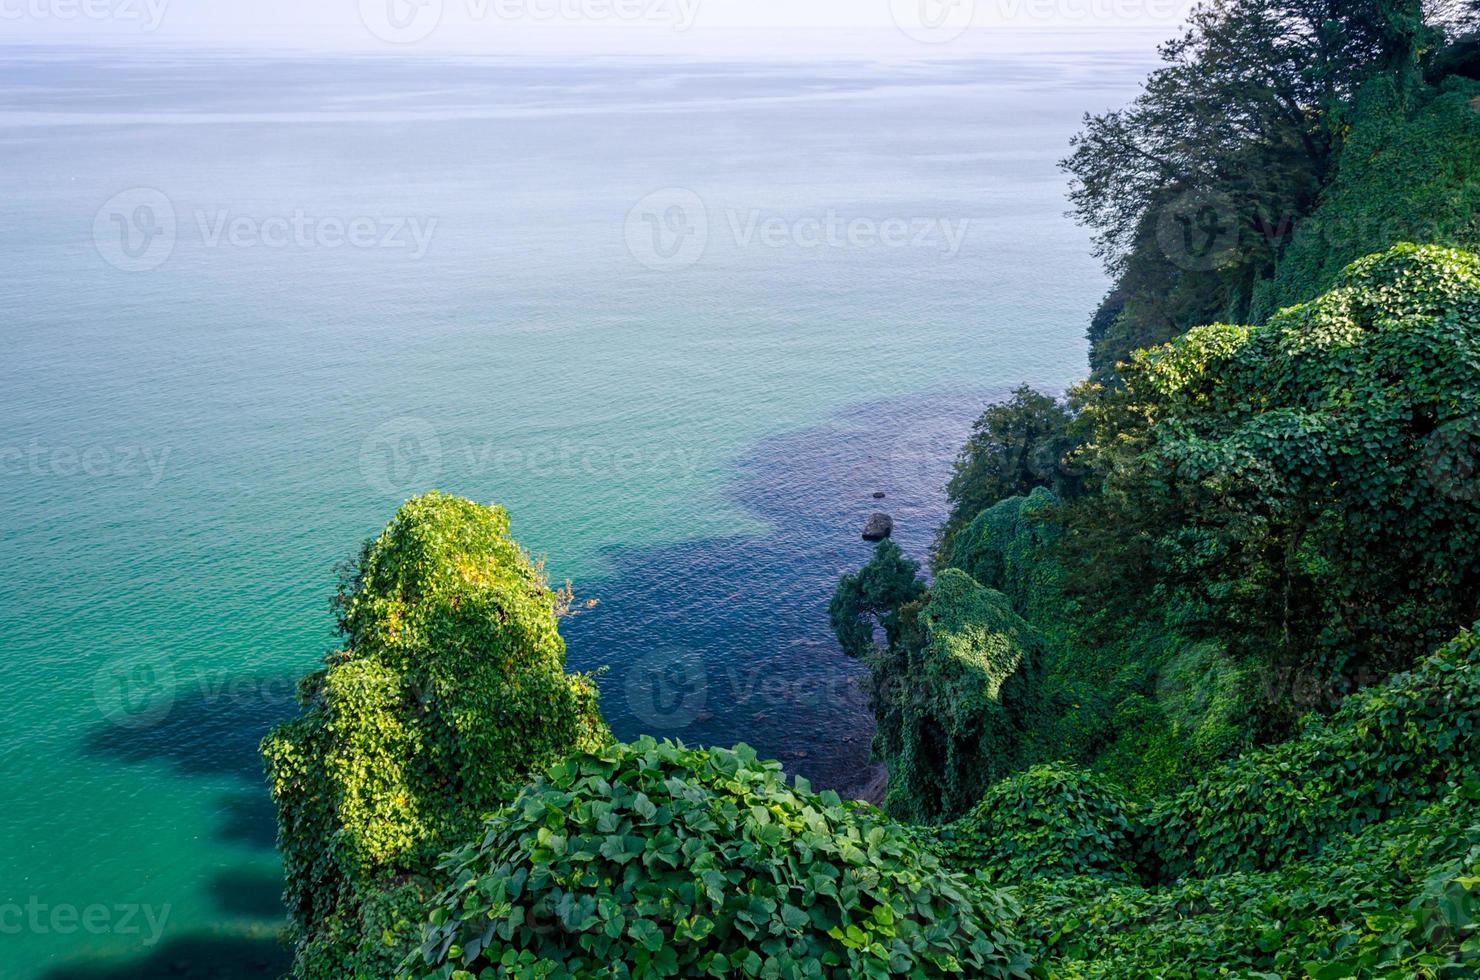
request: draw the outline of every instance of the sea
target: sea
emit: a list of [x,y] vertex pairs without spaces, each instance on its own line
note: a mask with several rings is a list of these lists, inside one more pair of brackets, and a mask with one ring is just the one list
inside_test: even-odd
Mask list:
[[1063,159],[1083,116],[1127,101],[1153,52],[1036,49],[921,61],[336,55],[0,45],[0,493],[0,975],[7,978],[272,977],[282,970],[280,869],[257,743],[269,726],[294,714],[293,683],[337,647],[330,602],[342,567],[410,495],[435,488],[508,508],[516,537],[579,601],[564,627],[570,669],[598,672],[604,713],[623,739],[646,733],[702,745],[746,742],[819,785],[850,792],[876,778],[861,667],[840,653],[826,611],[836,578],[870,558],[860,530],[871,512],[890,513],[905,552],[925,563],[955,454],[984,406],[1023,382],[1058,393],[1085,373],[1087,320],[1108,286],[1088,233],[1068,217]]

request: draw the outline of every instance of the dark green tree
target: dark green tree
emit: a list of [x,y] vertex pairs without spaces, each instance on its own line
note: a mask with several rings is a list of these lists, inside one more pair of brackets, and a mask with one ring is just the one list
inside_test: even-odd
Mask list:
[[1310,304],[1285,310],[1260,327],[1198,327],[1164,348],[1138,355],[1128,369],[1125,418],[1140,418],[1141,428],[1121,422],[1113,439],[1090,440],[1106,482],[1092,522],[1134,541],[1120,551],[1098,547],[1096,560],[1119,580],[1181,598],[1188,623],[1262,665],[1273,708],[1291,717],[1401,669],[1480,612],[1480,484],[1476,480],[1480,435],[1480,260],[1467,253],[1430,247],[1402,246],[1354,264],[1331,292]]
[[1117,302],[1099,315],[1092,329],[1092,366],[1098,381],[1114,381],[1117,365],[1137,349],[1159,345],[1199,322],[1244,318],[1254,285],[1267,276],[1298,222],[1310,214],[1329,175],[1340,143],[1343,108],[1362,84],[1382,70],[1415,77],[1419,58],[1438,36],[1431,24],[1438,15],[1414,0],[1227,0],[1196,7],[1184,35],[1162,47],[1164,66],[1150,76],[1141,95],[1127,108],[1087,118],[1064,165],[1074,179],[1070,197],[1079,220],[1095,231],[1098,251],[1119,283]]
[[946,491],[951,510],[936,546],[937,556],[949,556],[956,534],[989,507],[1007,498],[1027,495],[1041,486],[1063,493],[1072,489],[1075,478],[1062,462],[1073,444],[1070,434],[1071,413],[1065,404],[1026,385],[1017,388],[1008,400],[989,406],[974,424],[972,433],[957,459]]
[[886,540],[877,545],[873,559],[857,573],[843,575],[836,589],[829,610],[832,627],[846,654],[856,659],[864,659],[874,649],[875,629],[882,628],[890,644],[898,638],[900,610],[903,606],[920,598],[925,590],[919,563],[906,558],[896,542]]

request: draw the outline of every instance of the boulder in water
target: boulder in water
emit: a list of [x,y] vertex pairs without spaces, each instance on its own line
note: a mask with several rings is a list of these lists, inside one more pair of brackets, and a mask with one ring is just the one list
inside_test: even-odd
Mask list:
[[875,513],[868,518],[862,535],[864,540],[874,542],[882,541],[892,536],[893,522],[889,515],[881,513]]

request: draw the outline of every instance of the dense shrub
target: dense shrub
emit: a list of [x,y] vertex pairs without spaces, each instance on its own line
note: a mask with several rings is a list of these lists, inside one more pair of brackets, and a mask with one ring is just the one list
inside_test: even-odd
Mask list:
[[1287,713],[1324,705],[1347,691],[1405,667],[1480,613],[1480,483],[1475,482],[1480,437],[1480,260],[1466,252],[1402,245],[1352,265],[1336,288],[1315,302],[1284,311],[1263,327],[1200,327],[1159,350],[1143,353],[1125,371],[1129,413],[1150,420],[1139,433],[1118,432],[1095,463],[1107,474],[1100,522],[1155,538],[1154,563],[1139,573],[1173,591],[1188,612],[1187,628],[1224,641],[1237,656],[1257,658],[1268,682],[1268,703]]
[[1064,510],[1049,491],[1040,488],[1028,497],[1008,499],[984,511],[956,537],[949,565],[962,569],[982,584],[1008,595],[1017,611],[1046,638],[1042,693],[1024,741],[1034,746],[1033,758],[1069,760],[1094,767],[1128,790],[1147,795],[1184,782],[1189,775],[1252,744],[1251,707],[1255,699],[1254,670],[1230,659],[1216,642],[1193,642],[1179,636],[1161,609],[1121,609],[1107,635],[1085,630],[1085,610],[1064,592]]
[[1183,743],[1192,763],[1199,767],[1233,756],[1253,745],[1258,680],[1256,667],[1248,662],[1236,662],[1215,642],[1188,643],[1158,668],[1155,699],[1157,706],[1169,726]]
[[437,891],[431,880],[419,874],[396,880],[358,886],[355,891],[308,930],[300,932],[300,941],[294,961],[293,977],[308,980],[376,980],[394,976],[410,950],[416,949],[424,935],[424,907]]
[[596,708],[596,690],[588,678],[564,673],[564,645],[555,625],[561,601],[509,535],[505,511],[434,493],[406,502],[382,534],[367,544],[353,573],[343,584],[338,602],[345,647],[299,685],[304,715],[275,729],[263,742],[287,875],[286,898],[302,943],[299,973],[338,976],[334,935],[352,937],[372,919],[364,903],[398,905],[398,886],[432,869],[441,853],[475,833],[482,814],[492,811],[530,773],[576,750],[596,747],[609,737]]
[[1023,928],[1035,960],[1035,974],[1048,977],[1213,976],[1466,978],[1480,967],[1480,660],[1480,638],[1466,632],[1411,672],[1351,698],[1334,717],[1316,720],[1298,740],[1245,754],[1185,790],[1130,812],[1090,774],[1056,767],[1036,769],[996,785],[974,814],[942,829],[934,846],[952,866],[978,870],[981,882],[1013,887],[1025,904]]
[[948,819],[970,810],[993,781],[1022,767],[1029,756],[1025,742],[1045,652],[1041,636],[1015,612],[1005,595],[985,588],[957,569],[947,569],[938,576],[925,603],[905,607],[900,640],[870,657],[872,701],[878,721],[874,751],[890,768],[885,808],[896,817],[925,822]]
[[420,976],[602,977],[729,976],[775,977],[1005,977],[1021,975],[1026,964],[1008,930],[1009,910],[993,893],[969,889],[867,804],[842,804],[834,794],[813,795],[803,780],[790,787],[776,762],[758,762],[752,750],[697,750],[648,739],[571,758],[525,789],[511,805],[489,820],[481,840],[450,855],[443,869],[452,884],[434,903],[423,953],[409,966]]
[[1023,618],[1041,627],[1062,613],[1061,578],[1057,548],[1062,529],[1055,517],[1056,498],[1048,489],[1038,488],[1028,496],[1008,498],[983,511],[955,536],[948,566],[961,569],[985,587],[1005,593]]
[[1332,842],[1356,833],[1418,801],[1430,800],[1480,773],[1480,639],[1468,631],[1427,659],[1413,673],[1398,675],[1386,684],[1350,696],[1334,716],[1314,719],[1299,738],[1263,751],[1246,753],[1184,792],[1159,801],[1147,816],[1149,850],[1165,879],[1273,869],[1286,862],[1318,855]]
[[1434,802],[1335,842],[1323,855],[1262,873],[1236,872],[1159,887],[1112,885],[1092,878],[1027,880],[1016,891],[1025,904],[1023,920],[1037,975],[1050,978],[1233,977],[1388,978],[1443,980],[1475,976],[1480,959],[1480,782],[1458,787]]
[[935,838],[937,851],[950,867],[982,873],[989,881],[1014,883],[1036,878],[1087,876],[1126,882],[1134,881],[1133,823],[1124,800],[1092,772],[1065,765],[1036,766],[993,785],[980,803],[966,816],[941,828]]
[[1072,471],[1063,466],[1063,459],[1073,445],[1069,429],[1071,418],[1069,406],[1026,385],[1018,388],[1009,399],[990,405],[975,422],[969,439],[958,455],[946,489],[950,510],[937,542],[937,554],[943,557],[951,555],[956,534],[983,511],[1002,500],[1027,495],[1041,487],[1063,492],[1072,491],[1078,484]]

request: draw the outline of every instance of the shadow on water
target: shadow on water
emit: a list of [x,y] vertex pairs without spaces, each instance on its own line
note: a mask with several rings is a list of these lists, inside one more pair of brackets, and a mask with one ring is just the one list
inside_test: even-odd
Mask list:
[[220,798],[218,839],[270,850],[276,846],[275,813],[266,784],[258,743],[273,725],[295,716],[299,710],[294,698],[295,678],[284,676],[242,677],[228,681],[181,679],[156,711],[125,724],[104,723],[93,728],[85,737],[86,751],[92,756],[129,764],[164,761],[186,776],[235,777],[245,787]]
[[[153,710],[120,724],[103,723],[86,734],[86,750],[93,756],[123,763],[164,762],[186,776],[234,778],[243,787],[219,798],[217,838],[223,841],[269,851],[275,847],[276,822],[257,746],[272,725],[297,715],[293,677],[244,677],[225,681],[211,678],[178,678]],[[207,892],[225,926],[209,932],[175,933],[169,929],[160,944],[130,959],[91,959],[55,969],[44,980],[128,980],[163,977],[207,980],[267,980],[285,975],[292,959],[278,942],[278,933],[286,919],[281,899],[282,877],[277,871],[248,866],[219,873],[207,883]]]
[[158,980],[163,977],[181,980],[260,980],[284,976],[290,965],[291,958],[270,930],[252,930],[242,934],[190,934],[165,940],[144,955],[121,963],[111,960],[90,960],[54,969],[44,975],[44,980]]
[[282,902],[283,880],[279,872],[245,867],[220,873],[209,882],[208,891],[214,903],[227,917],[274,920],[286,918]]
[[86,750],[92,755],[126,763],[166,761],[185,776],[231,776],[256,786],[264,784],[264,769],[258,749],[260,741],[272,726],[299,713],[294,698],[296,678],[285,676],[223,678],[179,678],[161,699],[158,710],[121,724],[105,723],[94,728],[86,738]]
[[922,565],[947,510],[943,491],[954,457],[988,398],[977,392],[870,403],[847,410],[826,423],[766,439],[737,461],[729,497],[771,528],[761,535],[695,540],[660,547],[620,549],[606,555],[614,572],[600,580],[580,583],[580,593],[600,599],[600,606],[563,624],[573,669],[610,668],[601,679],[603,713],[621,739],[644,733],[681,739],[692,744],[729,745],[742,740],[823,786],[849,790],[867,781],[873,721],[860,682],[864,670],[842,653],[831,632],[826,609],[839,576],[868,562],[873,547],[860,538],[864,521],[877,509],[895,518],[895,541]]
[[276,811],[267,788],[265,784],[249,792],[233,793],[221,798],[219,811],[220,821],[217,837],[224,841],[269,850],[276,850]]

